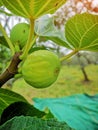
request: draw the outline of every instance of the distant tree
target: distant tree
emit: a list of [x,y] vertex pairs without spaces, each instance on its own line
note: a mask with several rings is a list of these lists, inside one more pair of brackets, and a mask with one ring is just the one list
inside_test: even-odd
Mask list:
[[[81,61],[80,57],[82,56],[81,53],[77,53],[78,63],[79,61],[80,68],[82,72],[84,77],[84,81],[87,82],[91,81],[90,80],[88,77],[87,73],[85,69],[85,64]],[[91,63],[90,60],[89,63]],[[87,60],[88,62],[88,59]]]
[[65,22],[71,17],[78,13],[79,14],[85,12],[95,13],[98,14],[98,4],[95,5],[94,2],[96,0],[69,0],[65,3],[67,4],[64,4],[59,10],[58,9],[54,15],[55,17],[55,23],[58,28],[64,28],[61,26],[64,26]]

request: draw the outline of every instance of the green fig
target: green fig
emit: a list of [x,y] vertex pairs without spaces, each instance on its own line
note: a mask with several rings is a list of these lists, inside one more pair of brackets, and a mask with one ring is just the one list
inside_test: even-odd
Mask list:
[[19,23],[15,25],[12,29],[10,33],[10,38],[11,40],[14,45],[17,44],[18,44],[20,48],[23,48],[27,41],[29,33],[30,28],[29,24],[25,23]]
[[22,69],[22,74],[25,81],[32,86],[36,88],[45,88],[49,86],[55,82],[58,76],[60,69],[60,61],[57,55],[52,52],[51,52],[47,50],[40,50],[36,51],[27,56],[27,57],[23,64]]

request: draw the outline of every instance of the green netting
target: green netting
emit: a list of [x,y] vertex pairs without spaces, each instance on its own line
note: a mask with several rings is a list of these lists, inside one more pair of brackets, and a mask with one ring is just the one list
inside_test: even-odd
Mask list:
[[63,121],[67,122],[68,125],[73,128],[77,130],[98,130],[98,95],[92,96],[90,96],[86,94],[78,94],[71,96],[67,97],[57,98],[44,98],[46,99],[38,98],[33,98],[34,104],[35,107],[41,110],[45,110],[45,108],[48,108],[51,112],[59,121]]

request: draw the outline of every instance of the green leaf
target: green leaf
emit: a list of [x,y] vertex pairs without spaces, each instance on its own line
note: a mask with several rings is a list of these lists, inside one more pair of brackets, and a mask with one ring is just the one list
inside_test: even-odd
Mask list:
[[72,46],[77,50],[81,50],[94,51],[98,51],[98,15],[88,14],[90,13],[85,13],[83,14],[78,14],[68,20],[65,26],[65,36],[68,41],[71,45]]
[[64,46],[68,48],[69,48],[71,47],[67,44],[64,34],[64,32],[62,32],[58,29],[55,27],[54,22],[54,18],[49,16],[49,14],[48,14],[46,15],[45,15],[41,17],[35,21],[35,25],[34,30],[35,28],[35,33],[39,36],[47,38],[47,39],[52,41],[59,45]]
[[35,52],[33,51],[43,50],[47,50],[47,47],[46,49],[43,45],[42,47],[32,47],[29,52],[30,53]]
[[5,38],[3,37],[5,36],[0,36],[0,44],[1,44],[9,48],[9,47]]
[[30,116],[34,117],[35,116],[40,118],[44,116],[45,114],[46,113],[42,112],[34,107],[35,106],[28,104],[30,103],[22,102],[16,102],[14,103],[13,103],[4,110],[1,116],[0,125],[4,123],[8,120],[14,117],[15,116],[19,116],[23,115],[26,116]]
[[58,122],[58,121],[54,119],[44,120],[39,118],[27,116],[18,116],[20,117],[15,117],[8,121],[2,125],[0,126],[0,130],[74,130],[72,129],[64,122]]
[[2,0],[0,0],[0,7],[3,5]]
[[28,102],[24,99],[25,98],[20,95],[16,93],[6,89],[0,88],[0,116],[1,114],[6,107],[7,107],[12,103],[19,101]]
[[62,5],[67,1],[65,0],[46,0],[48,1],[44,0],[13,0],[15,1],[11,0],[3,0],[3,3],[6,7],[7,8],[12,12],[17,15],[22,16],[27,18],[31,18],[35,19],[39,17],[44,14],[49,13],[53,13]]
[[8,16],[13,16],[13,14],[7,12],[2,9],[0,9],[0,13],[4,14]]

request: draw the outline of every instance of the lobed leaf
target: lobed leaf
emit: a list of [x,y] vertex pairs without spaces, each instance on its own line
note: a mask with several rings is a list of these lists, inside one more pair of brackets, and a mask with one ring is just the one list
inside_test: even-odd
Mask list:
[[3,37],[5,36],[0,36],[0,44],[1,44],[9,48],[9,47],[5,38]]
[[44,37],[48,40],[50,40],[61,46],[63,46],[69,48],[70,48],[70,45],[68,44],[64,35],[64,32],[61,31],[55,27],[54,22],[54,18],[52,17],[48,14],[46,15],[45,15],[41,17],[35,21],[35,28],[34,26],[35,32],[36,34],[41,37]]
[[74,130],[68,126],[65,122],[58,122],[58,121],[54,119],[44,120],[39,118],[27,116],[18,116],[20,117],[15,117],[7,121],[7,122],[0,126],[0,130]]
[[68,20],[65,26],[65,36],[68,41],[74,49],[81,50],[94,51],[98,51],[98,15],[97,15],[86,13],[82,14],[78,14]]
[[7,12],[2,9],[0,9],[0,13],[4,14],[8,16],[13,16],[13,14]]
[[2,0],[0,0],[0,7],[3,5]]
[[6,89],[0,88],[0,116],[1,114],[6,107],[7,107],[12,103],[19,101],[28,102],[24,99],[25,98],[20,95],[16,93]]
[[17,102],[13,103],[10,105],[5,109],[4,110],[1,116],[0,125],[4,123],[8,120],[14,117],[15,116],[19,116],[23,115],[26,116],[30,116],[34,117],[35,116],[39,118],[43,117],[45,114],[45,113],[39,110],[32,105],[28,103],[20,101],[21,102]]
[[46,0],[48,1],[44,0],[13,0],[15,1],[11,0],[2,0],[4,5],[13,13],[20,16],[28,18],[32,18],[35,19],[42,15],[46,14],[47,13],[53,13],[62,5],[67,1],[65,0]]

